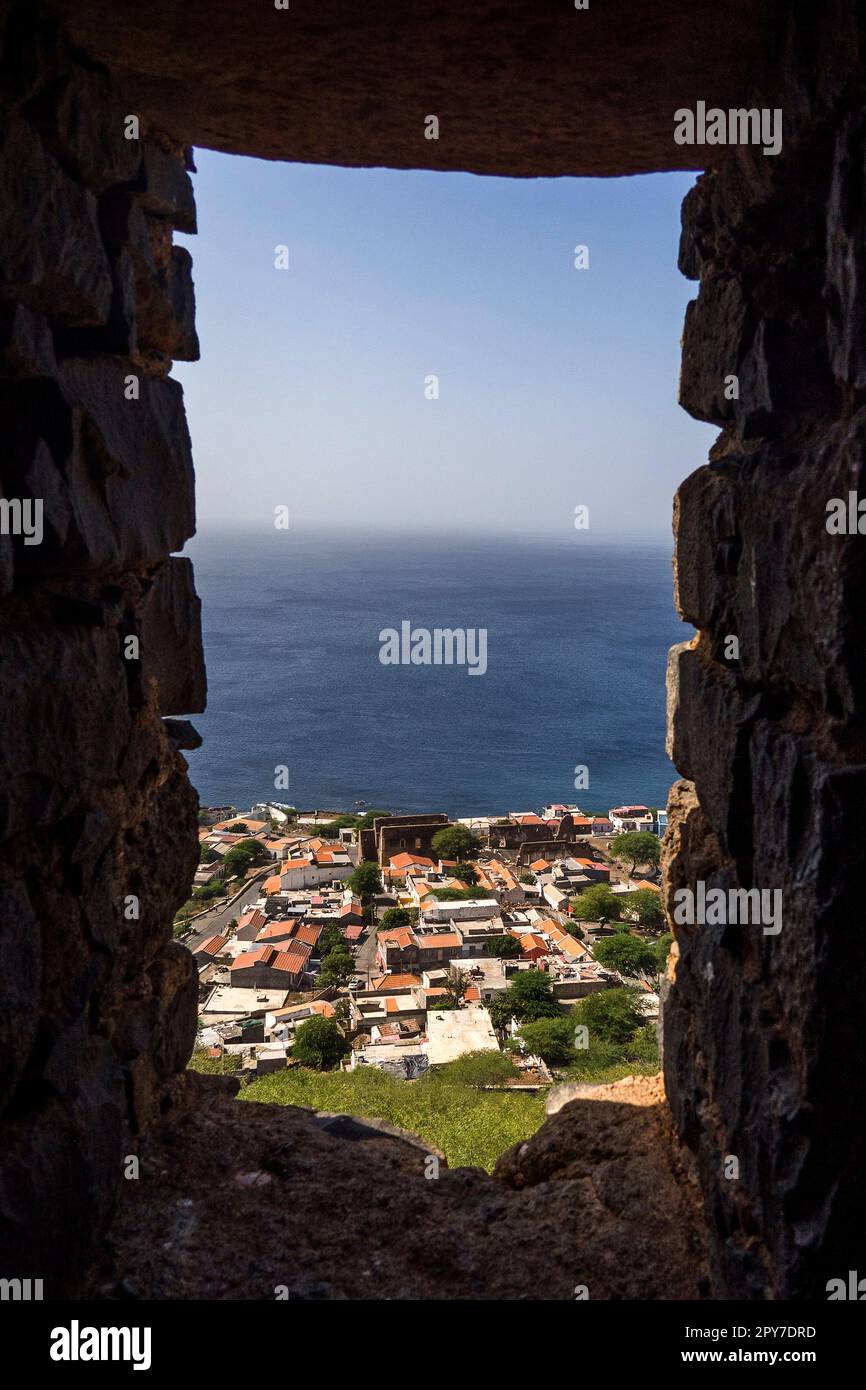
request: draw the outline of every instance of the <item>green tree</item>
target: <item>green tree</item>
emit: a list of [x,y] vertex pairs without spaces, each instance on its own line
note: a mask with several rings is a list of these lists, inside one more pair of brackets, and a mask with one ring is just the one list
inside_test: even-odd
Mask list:
[[626,909],[636,915],[639,924],[645,928],[656,929],[662,926],[665,920],[660,893],[653,889],[639,889],[627,896],[625,904]]
[[469,975],[453,966],[448,969],[445,984],[448,997],[453,1001],[455,1005],[459,1006],[471,983]]
[[228,827],[228,833],[234,834],[249,835],[250,833],[248,825],[243,822],[238,822]]
[[383,914],[380,923],[381,929],[390,930],[411,924],[411,918],[408,910],[401,907],[394,907],[386,910]]
[[453,870],[453,876],[467,885],[472,886],[476,885],[478,881],[478,873],[474,865],[470,863],[458,863]]
[[202,843],[200,850],[200,854],[199,858],[201,864],[213,864],[219,857],[214,849],[206,844]]
[[655,946],[630,935],[626,932],[617,932],[614,936],[596,942],[593,948],[594,957],[604,966],[625,975],[636,977],[657,972],[657,954]]
[[618,919],[621,914],[620,896],[613,893],[612,889],[607,884],[595,883],[582,892],[571,902],[573,911],[581,920],[598,921],[602,919],[613,920]]
[[521,1025],[520,1034],[526,1045],[527,1052],[541,1057],[548,1065],[559,1066],[575,1061],[575,1047],[574,1024],[570,1016],[563,1016],[558,1018],[541,1018]]
[[554,996],[550,979],[545,973],[535,969],[530,969],[516,974],[505,992],[495,997],[488,1007],[495,1028],[504,1032],[511,1018],[516,1018],[520,1023],[545,1018],[557,1018],[561,1016],[561,1010]]
[[481,849],[481,841],[465,826],[457,824],[444,827],[435,833],[432,839],[432,847],[440,859],[463,861],[469,859]]
[[270,857],[266,846],[259,840],[253,837],[249,837],[236,844],[229,853],[241,850],[247,853],[251,856],[251,862],[257,864],[265,862]]
[[327,922],[324,927],[318,943],[317,953],[323,960],[332,950],[344,951],[348,949],[340,928],[333,922]]
[[323,957],[317,981],[318,985],[323,988],[344,985],[352,976],[355,972],[355,964],[353,956],[343,942],[340,946],[336,946]]
[[515,959],[521,955],[521,946],[518,938],[512,935],[503,935],[488,939],[485,947],[487,955],[501,959]]
[[629,873],[633,875],[638,864],[650,864],[655,868],[659,865],[661,849],[659,838],[650,832],[626,832],[614,837],[611,843],[610,852],[612,859],[624,866],[630,865]]
[[536,876],[531,872],[527,871],[519,875],[519,882],[524,885],[531,885],[536,883]]
[[348,1052],[349,1047],[334,1019],[317,1016],[300,1025],[296,1032],[292,1052],[292,1057],[303,1065],[316,1070],[332,1070]]
[[375,895],[382,891],[382,880],[379,865],[372,861],[361,861],[348,879],[348,885],[352,892],[360,898],[362,903],[369,904]]
[[252,866],[261,862],[267,858],[267,852],[260,842],[252,838],[248,838],[239,842],[226,852],[222,859],[230,876],[243,877]]
[[194,901],[198,904],[214,900],[214,899],[223,895],[224,891],[223,885],[219,882],[214,882],[207,885],[202,885],[195,888],[192,895]]
[[345,997],[341,997],[334,1003],[334,1015],[335,1021],[339,1024],[343,1024],[347,1023],[351,1015],[351,1009],[349,999]]
[[644,1019],[636,1006],[641,992],[631,986],[609,989],[593,993],[578,1002],[572,1011],[572,1022],[585,1025],[589,1031],[590,1043],[597,1041],[623,1046],[630,1041],[644,1024]]

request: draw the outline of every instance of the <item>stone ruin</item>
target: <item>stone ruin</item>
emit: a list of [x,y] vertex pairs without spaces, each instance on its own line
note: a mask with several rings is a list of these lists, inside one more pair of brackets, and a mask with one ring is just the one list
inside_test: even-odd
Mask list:
[[[852,1119],[852,1091],[864,1069],[862,881],[866,820],[864,552],[857,538],[827,532],[826,503],[857,493],[866,473],[866,212],[864,20],[853,0],[695,6],[691,0],[543,11],[524,3],[357,6],[344,0],[250,14],[244,0],[120,7],[112,0],[0,1],[0,464],[3,499],[45,499],[42,544],[0,536],[0,768],[0,1275],[44,1277],[51,1296],[249,1297],[252,1260],[265,1298],[286,1283],[304,1297],[524,1297],[528,1287],[565,1299],[582,1282],[598,1297],[821,1298],[827,1279],[855,1267],[863,1213],[863,1128]],[[197,1022],[193,959],[170,936],[197,862],[196,802],[182,754],[206,695],[198,606],[190,562],[175,556],[195,529],[192,453],[172,361],[198,357],[190,258],[171,235],[195,230],[193,145],[278,159],[536,176],[704,170],[683,208],[680,268],[698,287],[684,324],[681,405],[721,434],[674,500],[676,605],[699,635],[670,654],[669,750],[683,778],[672,790],[664,876],[670,904],[682,886],[781,887],[786,919],[780,936],[711,926],[677,927],[663,1010],[664,1078],[581,1092],[489,1175],[457,1169],[425,1184],[418,1148],[393,1133],[276,1107],[238,1105],[227,1082],[185,1074]],[[773,158],[753,146],[676,145],[673,111],[696,104],[782,109],[785,143]],[[345,1247],[344,1231],[360,1201],[389,1208],[359,1250]],[[203,1173],[218,1171],[238,1195],[219,1215],[198,1207]],[[142,1156],[142,1181],[123,1184],[124,1156]],[[427,113],[438,114],[440,139],[423,138]],[[725,1180],[727,1156],[739,1158],[739,1181]]]

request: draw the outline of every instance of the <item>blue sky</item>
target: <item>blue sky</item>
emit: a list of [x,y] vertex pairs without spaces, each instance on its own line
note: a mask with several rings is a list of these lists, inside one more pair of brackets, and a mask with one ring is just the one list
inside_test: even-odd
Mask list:
[[[589,539],[603,544],[670,537],[671,498],[679,482],[704,461],[715,431],[690,419],[676,404],[682,314],[696,288],[676,271],[680,203],[695,176],[670,174],[611,180],[486,178],[462,173],[350,169],[274,163],[196,151],[199,236],[176,238],[192,250],[202,361],[173,368],[184,387],[196,461],[199,532],[230,526],[273,529],[275,506],[289,505],[292,529],[439,534],[521,534],[573,541],[575,506],[589,506]],[[574,269],[575,245],[589,246],[589,270]],[[439,400],[425,399],[425,377],[439,377]],[[273,266],[277,245],[289,247],[289,270]]]

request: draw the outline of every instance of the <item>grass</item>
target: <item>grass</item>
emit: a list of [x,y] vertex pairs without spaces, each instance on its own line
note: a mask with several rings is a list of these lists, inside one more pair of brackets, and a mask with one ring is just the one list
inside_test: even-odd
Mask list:
[[[480,1086],[502,1082],[515,1071],[506,1053],[483,1053],[464,1056],[416,1081],[399,1081],[374,1068],[362,1068],[352,1072],[320,1072],[298,1067],[270,1074],[242,1088],[238,1098],[250,1102],[306,1106],[321,1111],[344,1112],[364,1118],[380,1118],[413,1132],[445,1154],[450,1167],[477,1166],[491,1171],[498,1157],[513,1144],[528,1139],[545,1121],[544,1094],[485,1092]],[[647,1027],[625,1046],[596,1042],[568,1066],[554,1068],[557,1080],[606,1084],[630,1075],[655,1075],[660,1068],[653,1029]],[[232,1071],[237,1065],[237,1058],[226,1056],[216,1062],[203,1051],[195,1053],[189,1064],[192,1069],[209,1072]]]
[[188,1069],[207,1074],[230,1074],[240,1069],[241,1059],[239,1054],[225,1053],[219,1058],[211,1058],[205,1049],[201,1049],[194,1052],[188,1064]]
[[501,1081],[504,1071],[511,1072],[511,1064],[500,1054],[490,1054],[490,1069],[476,1070],[465,1057],[416,1081],[400,1081],[370,1067],[347,1073],[322,1073],[301,1068],[271,1074],[243,1088],[239,1097],[246,1101],[309,1106],[319,1110],[345,1112],[364,1118],[380,1118],[413,1132],[445,1154],[450,1167],[476,1166],[491,1170],[497,1158],[510,1146],[531,1136],[545,1120],[544,1097],[524,1093],[488,1092],[479,1089],[480,1080]]

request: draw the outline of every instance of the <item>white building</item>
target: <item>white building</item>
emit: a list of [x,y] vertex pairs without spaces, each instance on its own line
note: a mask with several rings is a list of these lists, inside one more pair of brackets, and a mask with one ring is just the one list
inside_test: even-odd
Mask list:
[[652,814],[646,806],[640,805],[626,805],[608,810],[608,817],[615,832],[620,833],[636,831],[649,832],[654,832],[654,822]]
[[423,911],[423,923],[451,923],[466,920],[477,920],[498,918],[500,914],[499,903],[494,899],[483,899],[479,899],[436,902],[435,906],[431,906]]

